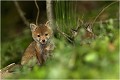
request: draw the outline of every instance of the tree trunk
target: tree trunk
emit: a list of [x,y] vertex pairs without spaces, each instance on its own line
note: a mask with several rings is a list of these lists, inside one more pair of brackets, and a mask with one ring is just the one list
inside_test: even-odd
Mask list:
[[53,9],[52,4],[52,0],[46,0],[46,4],[47,16],[49,22],[50,20],[50,25],[53,29],[54,30],[55,29],[54,24],[53,12],[52,7]]

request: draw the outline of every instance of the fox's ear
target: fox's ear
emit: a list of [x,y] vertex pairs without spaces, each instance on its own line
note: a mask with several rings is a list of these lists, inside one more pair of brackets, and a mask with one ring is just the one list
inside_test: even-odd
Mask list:
[[50,27],[50,21],[47,21],[45,24],[45,26]]
[[50,21],[47,21],[45,24],[45,26],[49,26],[50,25]]
[[30,25],[31,31],[35,31],[35,30],[37,27],[35,24],[31,23]]
[[45,26],[49,28],[50,30],[51,28],[50,21],[47,21],[45,24]]

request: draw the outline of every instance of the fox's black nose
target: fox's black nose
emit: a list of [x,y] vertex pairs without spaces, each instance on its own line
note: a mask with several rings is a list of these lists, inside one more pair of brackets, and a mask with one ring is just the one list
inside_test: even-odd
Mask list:
[[42,40],[42,42],[45,42],[45,40]]

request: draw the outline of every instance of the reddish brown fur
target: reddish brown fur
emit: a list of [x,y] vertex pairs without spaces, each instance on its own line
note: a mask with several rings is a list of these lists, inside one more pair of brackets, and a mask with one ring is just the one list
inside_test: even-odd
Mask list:
[[[48,51],[54,49],[49,45],[53,45],[51,43],[45,44],[45,45],[44,49],[40,49],[43,47],[40,47],[40,43],[36,41],[33,41],[28,47],[25,52],[22,58],[21,63],[23,65],[27,64],[33,57],[37,58],[38,62],[41,64],[43,64],[44,60],[42,55],[41,50],[45,50],[46,51],[45,49],[48,47],[49,47],[49,50],[47,50],[48,53]],[[52,36],[52,29],[48,26],[44,25],[46,24],[42,24],[38,26],[37,26],[34,24],[33,23],[31,29],[32,33],[32,37],[35,39],[33,40],[45,38],[47,39],[51,38],[49,37]],[[41,37],[38,37],[38,33],[40,36]],[[45,34],[48,34],[46,37]]]
[[38,35],[36,34],[44,35],[46,31],[50,36],[52,34],[52,30],[50,29],[46,26],[42,24],[40,26],[39,24],[39,28],[38,26],[33,33],[36,37]]

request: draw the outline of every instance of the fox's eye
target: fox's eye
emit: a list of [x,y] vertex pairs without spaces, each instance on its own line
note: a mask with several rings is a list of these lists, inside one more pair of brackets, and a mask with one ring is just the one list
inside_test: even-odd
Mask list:
[[40,37],[40,35],[36,35],[39,37]]
[[45,34],[46,37],[48,34]]

